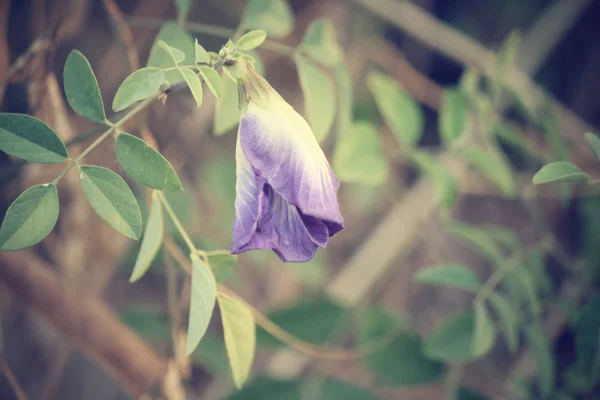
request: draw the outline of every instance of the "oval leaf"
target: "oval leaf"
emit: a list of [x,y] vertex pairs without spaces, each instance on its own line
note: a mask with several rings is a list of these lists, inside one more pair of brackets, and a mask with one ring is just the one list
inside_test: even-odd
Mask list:
[[134,103],[152,96],[159,90],[164,81],[164,74],[161,69],[152,67],[145,67],[134,72],[125,79],[118,89],[113,100],[112,109],[116,112],[120,111],[128,107]]
[[214,275],[211,271],[200,259],[197,255],[191,254],[192,270],[191,295],[189,313],[188,332],[186,346],[186,357],[190,355],[195,349],[206,332],[210,321],[215,304],[216,298],[216,283]]
[[496,333],[495,327],[491,319],[485,304],[481,302],[477,302],[474,304],[475,318],[475,322],[472,347],[472,352],[475,357],[479,357],[485,355],[492,347],[495,341]]
[[308,122],[313,131],[317,141],[322,142],[327,136],[333,124],[335,116],[335,95],[334,86],[329,77],[316,66],[306,58],[301,56],[296,56],[295,59],[298,71],[300,84],[304,97],[304,107]]
[[68,155],[66,147],[56,133],[44,122],[34,117],[24,114],[0,113],[0,149],[8,154],[18,157],[26,161],[43,164],[54,164],[62,162],[68,159]]
[[550,163],[541,168],[534,176],[532,181],[535,185],[542,184],[562,182],[572,182],[576,183],[583,182],[590,182],[590,176],[574,165],[565,161],[559,161]]
[[[546,398],[553,391],[555,383],[555,363],[551,345],[544,333],[543,329],[538,323],[534,322],[524,328],[525,336],[530,348],[532,349],[536,362],[540,391],[542,395],[542,398]],[[596,334],[596,340],[598,339]]]
[[[195,54],[194,39],[175,22],[167,22],[162,27],[156,37],[151,49],[147,65],[148,67],[167,68],[174,66],[173,60],[168,52],[158,46],[158,42],[161,41],[180,50],[185,54],[185,58],[182,62],[183,65],[192,65],[195,60]],[[174,70],[164,72],[165,80],[172,84],[182,81],[183,77],[179,71]]]
[[256,347],[255,326],[254,318],[251,311],[245,304],[238,300],[220,292],[217,298],[219,305],[223,327],[224,338],[233,378],[235,385],[239,389],[244,385],[249,376],[253,361]]
[[203,46],[199,44],[197,39],[195,39],[195,63],[197,64],[202,63],[206,63],[210,61],[210,56]]
[[589,133],[585,133],[584,138],[585,138],[597,159],[600,161],[600,138],[598,138],[595,134],[587,132]]
[[498,293],[492,293],[489,299],[491,305],[499,319],[506,342],[509,349],[512,352],[516,351],[518,346],[518,317],[516,312],[508,300],[502,295]]
[[63,73],[64,79],[64,86],[67,99],[70,105],[77,114],[93,122],[103,123],[106,117],[100,90],[95,76],[89,62],[81,52],[74,49],[67,58]]
[[31,187],[25,191],[9,206],[0,229],[0,251],[9,251],[21,249],[36,244],[45,238],[52,230],[56,223],[59,213],[58,191],[55,184],[44,184]]
[[445,265],[428,268],[420,271],[414,277],[415,282],[430,284],[442,285],[466,290],[472,292],[477,292],[481,285],[479,279],[475,276],[471,270],[463,266],[457,265]]
[[469,361],[476,358],[473,353],[473,344],[475,315],[473,311],[469,310],[452,316],[445,320],[424,343],[424,351],[427,356],[439,360],[453,362],[460,362]]
[[320,18],[312,23],[307,29],[300,47],[301,50],[315,60],[329,66],[334,66],[339,63],[342,57],[342,52],[338,44],[335,29],[331,20],[324,18]]
[[446,89],[442,97],[442,101],[440,109],[440,121],[438,125],[440,137],[445,144],[449,145],[461,136],[464,131],[467,119],[469,109],[467,100],[462,92],[456,89]]
[[219,75],[213,68],[206,66],[200,66],[200,72],[207,86],[216,98],[221,97],[222,89],[221,80]]
[[223,281],[232,275],[237,264],[238,259],[237,256],[226,253],[222,251],[217,252],[208,252],[207,255],[208,259],[207,261],[210,268],[213,272],[218,283]]
[[512,197],[516,194],[517,188],[514,171],[505,157],[502,153],[494,149],[486,151],[478,149],[464,149],[458,153],[464,158],[474,167],[479,170],[482,174],[495,183],[502,192],[506,195]]
[[126,133],[121,133],[116,140],[116,154],[119,161],[125,172],[134,179],[149,187],[159,190],[166,191],[176,191],[182,189],[181,183],[170,163],[159,153],[142,140],[136,137]]
[[80,166],[80,176],[83,189],[88,200],[98,215],[116,230],[131,238],[136,240],[140,237],[142,230],[142,224],[141,215],[137,201],[126,182],[119,175],[112,171],[103,167],[95,166]]
[[180,71],[184,78],[197,104],[197,108],[201,106],[203,99],[203,90],[201,81],[197,74],[191,70],[187,69],[182,69]]
[[486,257],[491,261],[496,262],[501,259],[501,252],[494,239],[486,230],[466,224],[455,222],[447,225],[448,233],[458,238],[466,243],[474,250]]
[[239,108],[238,90],[237,83],[228,77],[224,75],[221,77],[223,93],[221,97],[216,100],[213,130],[215,135],[220,136],[232,130],[239,122],[241,115]]
[[152,197],[152,203],[140,249],[131,275],[129,281],[132,283],[138,280],[147,272],[160,248],[164,237],[164,225],[161,202],[154,191]]
[[424,152],[415,151],[410,154],[411,160],[428,178],[433,184],[438,204],[443,212],[447,213],[455,203],[458,197],[458,192],[456,183],[446,166],[442,164],[435,158]]
[[163,49],[167,54],[175,66],[178,65],[185,60],[185,53],[181,50],[175,47],[172,47],[160,39],[157,44],[159,48]]
[[256,48],[262,44],[265,40],[268,34],[263,30],[253,30],[245,34],[237,41],[236,46],[239,50],[251,50]]
[[279,38],[287,36],[293,30],[295,22],[293,13],[287,1],[288,0],[250,0],[247,5],[241,23],[242,27],[248,29],[264,29],[269,36],[275,38]]

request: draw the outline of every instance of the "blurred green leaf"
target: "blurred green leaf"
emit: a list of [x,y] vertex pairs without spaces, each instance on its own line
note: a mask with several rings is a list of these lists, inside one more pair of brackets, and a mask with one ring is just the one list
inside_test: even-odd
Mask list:
[[501,252],[492,236],[489,235],[485,230],[478,227],[458,222],[453,222],[447,225],[447,229],[448,233],[465,242],[471,248],[487,258],[494,263],[501,259]]
[[121,133],[118,137],[115,145],[116,151],[116,155],[125,172],[134,179],[149,187],[159,190],[166,191],[177,191],[182,189],[181,183],[176,173],[170,163],[159,153],[142,140],[136,137],[126,133]]
[[588,132],[589,133],[585,133],[584,137],[594,154],[599,161],[600,161],[600,138],[598,138],[595,134]]
[[217,72],[212,67],[204,66],[200,66],[200,72],[206,84],[209,89],[213,94],[217,98],[221,96],[222,90],[221,78]]
[[177,8],[178,14],[178,21],[185,21],[187,15],[191,5],[192,0],[174,0]]
[[281,380],[264,377],[258,377],[250,382],[239,391],[234,392],[225,398],[227,400],[301,400],[301,384],[299,381],[285,380]]
[[331,21],[326,18],[319,18],[310,24],[304,35],[302,42],[299,47],[302,51],[313,59],[328,66],[334,66],[341,62],[342,56],[342,52],[338,44],[335,29]]
[[187,357],[193,352],[206,332],[210,321],[215,304],[216,298],[216,283],[214,275],[211,271],[200,259],[196,254],[191,254],[192,268],[191,298],[190,300],[188,330],[186,349],[185,353]]
[[85,56],[78,50],[73,50],[67,58],[63,72],[65,93],[68,101],[70,105],[77,114],[91,121],[99,123],[103,123],[106,117],[103,102],[96,78],[89,62]]
[[472,352],[475,357],[479,357],[487,354],[494,344],[496,336],[496,330],[492,320],[486,307],[483,302],[475,302],[474,305],[475,318],[472,348]]
[[533,247],[528,249],[526,256],[526,268],[529,272],[536,287],[536,292],[541,296],[549,295],[554,289],[554,282],[546,267],[546,249],[541,247]]
[[68,160],[68,155],[66,147],[56,133],[44,122],[34,117],[24,114],[0,113],[0,149],[8,154],[18,157],[26,161],[43,164],[55,164]]
[[338,138],[343,136],[343,134],[349,130],[351,126],[353,117],[353,83],[348,69],[344,63],[340,63],[333,69],[336,84],[338,105],[337,119],[337,123],[336,125]]
[[559,161],[550,163],[541,168],[533,177],[532,182],[537,185],[541,184],[563,182],[581,183],[580,182],[586,183],[590,181],[590,176],[574,165],[565,161]]
[[536,287],[532,277],[528,269],[520,265],[516,266],[517,267],[509,265],[503,268],[510,268],[505,274],[502,282],[504,287],[506,288],[515,306],[528,305],[531,312],[535,315],[539,312],[540,307],[538,297],[537,299]]
[[490,398],[478,392],[476,392],[466,388],[460,388],[457,393],[456,398],[455,400],[491,400]]
[[167,338],[170,330],[168,320],[163,313],[148,305],[143,305],[130,305],[121,310],[119,315],[122,322],[131,328],[141,336],[151,341],[156,341]]
[[177,48],[169,45],[163,41],[162,40],[157,43],[158,47],[164,50],[170,58],[172,62],[172,66],[176,66],[180,64],[185,58],[185,53]]
[[220,136],[232,130],[239,122],[241,114],[239,109],[238,90],[237,83],[224,75],[221,78],[223,91],[221,97],[216,100],[215,113],[213,129],[215,135]]
[[391,130],[400,144],[404,145],[411,146],[418,142],[423,132],[424,119],[422,111],[417,103],[413,100],[399,83],[384,73],[378,72],[370,72],[367,78],[367,87],[374,98],[378,108],[385,122]]
[[496,292],[491,294],[489,301],[497,316],[498,316],[507,345],[510,351],[514,353],[518,347],[518,325],[519,321],[517,312],[514,309],[509,301],[501,294]]
[[153,191],[152,196],[152,202],[140,248],[133,270],[130,277],[129,282],[132,283],[142,278],[151,265],[157,254],[162,244],[164,235],[164,224],[161,204],[159,199],[157,193]]
[[463,266],[450,264],[446,265],[436,266],[421,270],[414,276],[415,282],[453,287],[471,292],[477,292],[481,285],[479,279],[475,276],[471,270]]
[[565,160],[569,159],[569,148],[565,139],[563,136],[556,117],[548,110],[544,110],[544,113],[542,114],[540,123],[542,131],[545,135],[550,145],[555,160]]
[[86,197],[97,214],[116,230],[130,238],[137,240],[140,238],[142,231],[142,222],[140,210],[136,199],[126,182],[119,175],[112,171],[103,167],[87,165],[79,167],[81,183]]
[[286,36],[293,30],[295,22],[294,15],[287,1],[288,0],[249,0],[240,24],[244,29],[264,29],[269,37],[276,38],[281,38]]
[[326,138],[333,124],[335,116],[336,108],[335,89],[333,84],[329,77],[314,64],[305,57],[298,55],[294,57],[298,71],[300,84],[304,97],[304,107],[308,122],[312,129],[318,142],[323,142]]
[[494,77],[495,90],[498,94],[505,80],[507,73],[514,63],[522,39],[520,34],[516,31],[512,31],[505,40],[498,54]]
[[490,149],[486,151],[478,149],[463,149],[458,152],[462,157],[489,179],[508,197],[514,197],[517,191],[517,187],[514,172],[508,161],[502,153],[495,149]]
[[201,46],[196,38],[195,41],[194,45],[195,53],[195,62],[196,64],[201,63],[206,63],[210,61],[210,56],[209,54],[202,45]]
[[435,158],[426,153],[415,150],[410,153],[411,160],[431,182],[434,187],[437,202],[443,213],[448,213],[457,200],[458,196],[458,191],[456,183],[446,166],[442,164]]
[[210,371],[213,375],[222,376],[229,376],[231,371],[225,346],[222,338],[208,331],[202,339],[197,349],[193,354],[195,362],[199,363]]
[[316,400],[378,400],[379,397],[361,387],[351,383],[331,378],[327,378],[320,386],[320,393]]
[[587,381],[591,384],[596,381],[600,368],[600,295],[594,295],[582,309],[575,324],[575,339],[578,369],[583,373]]
[[210,268],[213,272],[215,276],[217,283],[221,282],[225,280],[234,273],[234,270],[237,265],[237,256],[225,253],[219,252],[207,252],[208,264]]
[[438,125],[440,137],[443,143],[447,146],[451,144],[461,136],[465,129],[468,117],[469,109],[468,101],[463,93],[459,89],[450,88],[443,91],[442,102],[440,107],[439,116],[440,120]]
[[180,71],[188,85],[189,88],[195,100],[198,108],[200,107],[203,101],[203,90],[202,83],[198,75],[194,71],[187,69],[181,69]]
[[533,352],[536,362],[538,379],[541,395],[545,398],[551,394],[555,385],[555,363],[552,350],[551,345],[544,333],[543,329],[537,322],[533,322],[524,328],[525,336],[529,346]]
[[495,135],[501,143],[522,154],[523,156],[528,157],[534,160],[544,161],[547,158],[534,149],[530,148],[523,134],[516,130],[511,124],[504,122],[499,122],[494,125],[494,133]]
[[264,30],[260,29],[258,30],[253,30],[248,32],[238,39],[236,43],[236,47],[240,50],[246,51],[254,49],[258,47],[267,39],[267,34]]
[[377,128],[372,124],[368,122],[357,122],[346,131],[340,134],[337,140],[333,155],[333,168],[340,180],[344,182],[353,182],[371,185],[380,185],[387,181],[389,174],[389,166],[387,161],[384,156]]
[[128,107],[137,101],[145,99],[157,93],[164,81],[164,73],[160,69],[152,67],[147,67],[137,70],[128,76],[119,87],[113,100],[112,107],[113,111],[118,112]]
[[473,344],[475,321],[475,314],[471,309],[451,316],[444,321],[424,342],[424,350],[426,356],[438,360],[452,362],[463,362],[472,360],[477,357],[473,353]]
[[260,75],[264,75],[265,69],[264,64],[261,59],[257,51],[253,50],[246,50],[244,56],[243,56],[246,60],[250,62],[254,68],[255,71]]
[[[158,46],[158,41],[163,41],[168,45],[178,49],[185,54],[185,58],[180,62],[184,65],[190,65],[194,64],[195,58],[195,50],[194,39],[174,22],[167,22],[162,27],[156,37],[151,49],[147,66],[149,67],[166,68],[173,67],[173,60],[169,54],[163,49]],[[182,74],[176,70],[164,72],[165,80],[172,84],[176,83],[183,80]]]
[[24,191],[9,207],[6,213],[0,229],[0,251],[9,251],[21,249],[36,244],[42,240],[51,232],[55,225],[59,214],[59,204],[57,188],[55,184],[44,184],[31,187]]
[[488,237],[492,239],[498,246],[510,252],[514,250],[519,244],[519,239],[517,235],[512,230],[504,228],[498,225],[483,225],[482,228],[486,233]]

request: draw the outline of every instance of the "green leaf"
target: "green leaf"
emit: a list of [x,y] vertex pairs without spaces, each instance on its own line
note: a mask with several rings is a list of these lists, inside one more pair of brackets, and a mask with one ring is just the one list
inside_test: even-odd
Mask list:
[[518,347],[518,324],[519,322],[517,313],[507,299],[498,292],[490,294],[489,301],[497,316],[498,316],[507,345],[510,351],[514,353]]
[[477,357],[473,353],[473,344],[475,321],[475,313],[471,310],[452,315],[447,319],[425,340],[424,345],[425,355],[437,360],[452,362],[463,362],[472,360]]
[[88,200],[98,215],[116,230],[133,239],[138,240],[142,232],[142,224],[141,213],[135,197],[125,181],[119,175],[112,171],[103,167],[97,166],[79,166],[82,187]]
[[343,136],[345,132],[349,131],[351,127],[353,116],[353,85],[349,70],[344,63],[339,63],[333,70],[336,83],[338,104],[337,121],[337,137],[339,138]]
[[596,295],[582,308],[575,324],[575,339],[578,369],[582,371],[589,383],[593,383],[597,379],[600,368],[600,295]]
[[186,347],[186,357],[190,355],[195,349],[206,332],[210,321],[215,304],[216,298],[216,290],[217,288],[215,278],[211,271],[200,259],[196,254],[191,254],[192,268],[191,298],[190,303],[189,314],[188,333]]
[[193,354],[195,363],[199,363],[215,376],[229,376],[231,373],[231,368],[228,361],[226,348],[222,338],[208,331],[202,339],[197,349]]
[[156,307],[148,305],[139,304],[137,305],[128,305],[118,313],[121,321],[130,327],[141,336],[151,341],[156,341],[163,340],[169,337],[170,328],[168,319],[163,313],[156,310]]
[[220,292],[217,298],[219,305],[223,326],[224,336],[229,362],[231,369],[234,382],[237,388],[240,389],[248,379],[254,358],[256,346],[256,332],[254,318],[251,311],[245,304],[234,298]]
[[241,37],[236,43],[236,48],[245,51],[254,49],[258,47],[265,41],[267,37],[267,33],[263,30],[255,30],[248,32]]
[[498,246],[503,248],[509,251],[513,250],[517,247],[519,243],[519,239],[517,235],[511,230],[502,227],[497,225],[484,225],[482,227],[486,233]]
[[503,154],[497,150],[493,149],[486,151],[478,149],[463,149],[458,153],[473,166],[494,183],[506,196],[513,197],[517,191],[517,187],[515,179],[515,175],[509,163]]
[[203,92],[202,83],[199,77],[196,73],[189,69],[181,69],[180,71],[188,85],[189,88],[197,104],[197,108],[201,106],[203,99]]
[[490,398],[480,393],[464,388],[460,388],[457,393],[455,400],[491,400]]
[[138,70],[129,75],[123,82],[118,89],[113,100],[112,107],[113,111],[118,112],[128,107],[139,100],[143,100],[152,96],[157,93],[164,81],[164,74],[162,70],[154,67],[147,67]]
[[293,30],[295,22],[293,13],[287,1],[285,0],[249,0],[241,21],[241,26],[245,29],[264,29],[269,37],[280,38],[287,36]]
[[203,46],[199,44],[197,39],[195,39],[195,62],[196,64],[201,63],[206,63],[210,61],[210,57],[209,53],[205,50]]
[[587,142],[592,150],[597,159],[600,161],[600,140],[597,136],[592,133],[589,132],[584,134],[584,137]]
[[342,60],[342,52],[337,41],[336,32],[331,20],[324,18],[320,18],[311,23],[307,29],[299,48],[311,58],[329,66],[335,66]]
[[223,281],[232,275],[237,264],[238,260],[237,256],[226,253],[218,252],[207,252],[208,260],[208,264],[210,268],[213,272],[218,283]]
[[319,394],[316,400],[378,400],[379,397],[361,387],[354,384],[331,378],[327,378],[321,385]]
[[83,54],[77,50],[73,50],[67,58],[63,73],[64,79],[64,86],[67,99],[70,105],[77,114],[93,122],[103,123],[106,117],[103,103],[99,87],[96,78],[89,62]]
[[59,214],[59,209],[58,194],[56,185],[52,184],[44,184],[31,187],[25,191],[9,206],[0,229],[0,251],[9,251],[21,249],[35,244],[41,241],[51,232],[55,225]]
[[312,129],[318,142],[323,142],[326,138],[334,122],[336,106],[335,105],[335,89],[333,84],[329,77],[314,64],[306,58],[298,55],[294,57],[298,71],[300,84],[304,97],[304,107],[308,122]]
[[469,111],[469,105],[465,96],[460,90],[451,88],[445,90],[443,94],[440,110],[440,120],[438,125],[440,137],[445,145],[449,145],[459,138],[465,130],[465,128]]
[[159,190],[166,191],[177,191],[182,189],[181,183],[176,173],[170,163],[159,153],[142,140],[136,137],[126,133],[121,133],[116,140],[116,154],[119,161],[125,172],[134,179],[149,187]]
[[475,317],[473,339],[472,348],[472,352],[475,357],[479,357],[484,355],[493,347],[496,336],[496,330],[492,320],[491,319],[488,310],[483,302],[475,302],[474,305]]
[[446,166],[442,165],[438,160],[426,153],[415,150],[410,153],[410,159],[430,180],[434,186],[437,202],[443,212],[448,213],[452,207],[456,202],[458,198],[458,192],[456,183]]
[[192,0],[175,0],[175,2],[178,12],[178,21],[185,21],[185,19],[188,13],[191,3]]
[[157,44],[159,48],[163,49],[168,55],[172,61],[174,67],[180,64],[185,58],[185,53],[177,48],[175,47],[170,46],[166,43],[164,41],[160,40]]
[[414,277],[414,281],[421,283],[447,286],[465,290],[471,292],[477,292],[481,285],[479,279],[474,275],[472,271],[465,267],[460,265],[453,265],[451,264],[432,267],[419,271]]
[[504,42],[499,52],[497,60],[495,79],[500,86],[505,79],[505,76],[509,69],[513,64],[517,54],[519,46],[522,40],[520,34],[515,31],[512,31]]
[[423,132],[424,119],[422,111],[417,103],[413,100],[399,83],[387,75],[380,72],[371,72],[367,78],[367,86],[374,98],[377,106],[385,122],[391,130],[400,144],[408,146],[412,146],[418,142]]
[[0,113],[0,150],[29,162],[44,164],[54,164],[62,162],[68,159],[68,155],[66,147],[56,133],[44,122],[34,117],[24,114]]
[[590,176],[574,165],[565,161],[559,161],[550,163],[541,168],[534,176],[532,180],[535,185],[541,184],[563,182],[568,182],[577,183],[581,182],[585,183],[590,181]]
[[516,129],[513,125],[505,122],[499,122],[494,125],[494,134],[502,144],[520,153],[525,157],[527,157],[533,160],[543,161],[547,158],[545,155],[539,154],[537,150],[530,147],[523,134]]
[[[341,306],[325,298],[307,298],[278,311],[268,314],[269,318],[275,323],[295,336],[305,341],[315,344],[322,344],[326,342],[338,326],[337,321],[343,314],[344,310]],[[259,327],[257,330],[257,341],[259,345],[272,346],[277,346],[283,344],[278,340]],[[310,325],[305,322],[310,320]]]
[[299,381],[285,380],[281,380],[264,377],[260,377],[247,384],[242,390],[237,391],[226,397],[226,400],[300,400],[301,386]]
[[443,364],[429,359],[424,355],[421,337],[407,330],[399,320],[385,311],[378,309],[372,309],[365,316],[365,320],[360,324],[359,335],[360,344],[368,346],[383,340],[397,329],[397,335],[388,345],[368,354],[362,360],[376,379],[386,385],[395,386],[410,386],[428,384],[439,380],[443,375],[445,368]]
[[555,384],[555,364],[550,343],[544,333],[543,329],[538,323],[534,322],[524,328],[525,336],[529,345],[533,352],[536,362],[538,379],[541,393],[544,398],[549,395],[553,391]]
[[140,249],[131,275],[129,280],[130,284],[142,278],[151,265],[162,244],[164,233],[164,224],[161,204],[156,192],[152,192],[152,203]]
[[216,100],[215,113],[213,129],[215,135],[220,136],[232,130],[239,122],[241,114],[239,107],[238,90],[237,82],[234,81],[225,76],[221,76],[223,92],[221,97]]
[[[162,41],[168,45],[178,49],[185,54],[185,59],[180,62],[184,65],[190,65],[194,64],[195,58],[195,54],[194,39],[174,22],[167,22],[162,27],[156,37],[151,49],[147,65],[148,67],[167,68],[175,66],[173,60],[169,53],[162,48],[158,46],[158,42]],[[165,80],[172,84],[176,83],[183,80],[182,74],[176,70],[164,72]]]
[[383,152],[377,128],[372,124],[368,122],[357,122],[350,127],[347,131],[342,133],[337,139],[333,155],[333,168],[341,181],[346,182],[352,182],[373,185],[381,185],[387,181],[389,174],[389,166]]
[[213,68],[206,66],[200,66],[200,72],[207,86],[216,98],[221,97],[222,92],[222,88],[221,79],[219,75]]
[[465,242],[470,247],[490,260],[496,262],[501,259],[501,252],[493,238],[483,229],[470,225],[457,222],[453,222],[447,225],[447,229],[448,233]]
[[539,312],[540,306],[537,296],[535,284],[529,270],[523,266],[520,265],[516,266],[509,265],[504,268],[510,268],[504,275],[503,284],[507,289],[515,305],[521,305],[525,304],[529,306],[531,313],[535,315]]
[[251,50],[247,50],[243,56],[244,58],[245,59],[251,63],[255,71],[260,75],[264,75],[265,67],[264,69],[264,64],[259,55],[257,51]]

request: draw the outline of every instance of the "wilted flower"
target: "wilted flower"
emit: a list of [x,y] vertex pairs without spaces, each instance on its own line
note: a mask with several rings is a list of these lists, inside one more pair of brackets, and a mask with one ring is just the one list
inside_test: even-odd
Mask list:
[[231,252],[235,254],[257,249],[272,249],[282,261],[303,262],[313,258],[318,247],[326,247],[329,238],[344,228],[344,221],[339,209],[337,194],[339,183],[307,122],[261,77],[250,68],[240,80],[240,96],[243,112],[239,127],[236,150],[236,185],[235,218]]

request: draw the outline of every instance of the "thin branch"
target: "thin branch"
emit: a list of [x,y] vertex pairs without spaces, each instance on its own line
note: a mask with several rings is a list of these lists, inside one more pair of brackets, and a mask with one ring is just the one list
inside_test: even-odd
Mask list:
[[117,38],[120,39],[120,44],[127,58],[130,72],[132,72],[139,69],[139,58],[132,33],[130,28],[125,21],[124,17],[115,0],[103,0],[103,4],[111,21],[111,25]]
[[3,356],[0,353],[0,371],[7,379],[11,388],[15,395],[18,400],[27,400],[27,397],[24,391],[18,382],[15,376],[6,362]]

